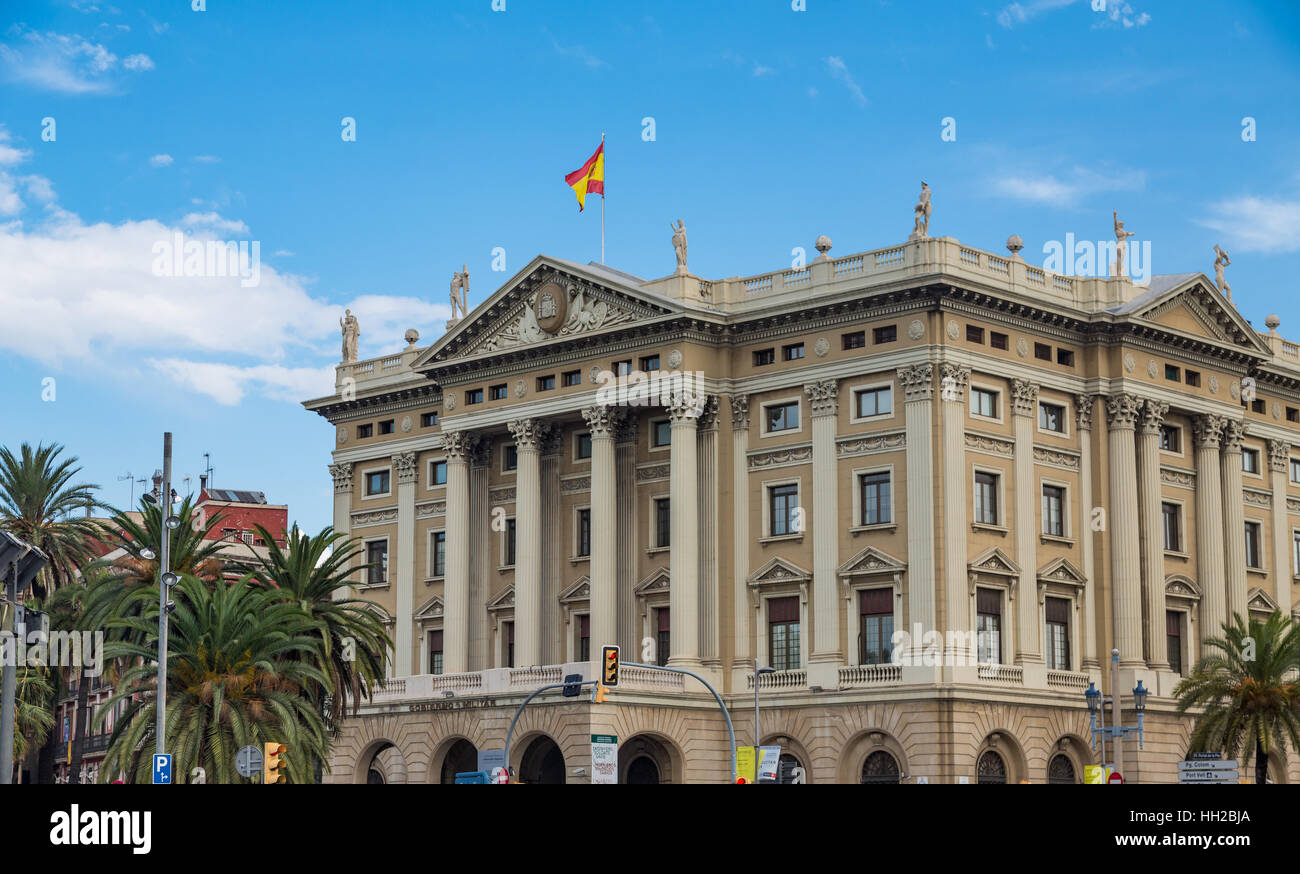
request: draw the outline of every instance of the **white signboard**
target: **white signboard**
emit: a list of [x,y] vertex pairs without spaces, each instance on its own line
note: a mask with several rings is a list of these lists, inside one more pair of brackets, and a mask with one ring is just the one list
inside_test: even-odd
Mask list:
[[618,784],[618,746],[617,737],[612,735],[600,735],[592,734],[591,738],[592,744],[592,770],[591,783],[596,784]]

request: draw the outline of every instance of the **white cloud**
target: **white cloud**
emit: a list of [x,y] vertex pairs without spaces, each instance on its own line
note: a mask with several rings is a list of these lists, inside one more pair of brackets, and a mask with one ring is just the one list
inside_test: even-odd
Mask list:
[[773,68],[761,64],[756,61],[753,68],[753,74],[755,77],[759,77],[770,74],[774,72]]
[[244,367],[226,364],[169,358],[165,359],[149,359],[149,365],[156,371],[182,386],[210,398],[223,405],[236,405],[251,391],[263,396],[296,403],[332,393],[335,386],[335,365],[329,365],[316,368],[275,365],[256,365]]
[[1217,202],[1210,206],[1213,217],[1196,220],[1198,224],[1219,231],[1226,236],[1225,247],[1246,252],[1273,253],[1290,253],[1300,251],[1300,200],[1269,199],[1251,196],[1243,196]]
[[573,45],[569,46],[563,45],[544,27],[543,31],[550,39],[554,50],[562,56],[575,58],[590,68],[595,69],[609,66],[605,61],[594,55],[581,45]]
[[[0,78],[29,85],[38,89],[71,94],[95,94],[112,93],[117,87],[112,73],[118,68],[118,57],[103,44],[92,42],[79,35],[37,31],[20,24],[10,28],[6,34],[10,40],[0,44]],[[130,55],[121,67],[137,71],[152,69],[153,63],[146,55]]]
[[1115,169],[1104,172],[1082,167],[1076,167],[1062,175],[1021,173],[1015,176],[996,177],[990,180],[990,185],[996,193],[1012,199],[1064,207],[1078,206],[1090,192],[1115,191],[1137,192],[1144,189],[1146,182],[1145,172]]
[[8,174],[0,173],[0,217],[12,217],[23,210],[24,204],[19,195],[14,181]]
[[25,186],[28,196],[43,203],[49,203],[55,200],[55,195],[52,184],[48,178],[38,175],[22,176],[19,181]]
[[151,157],[149,160],[150,166],[157,167],[169,166],[175,161],[169,154],[158,154]]
[[997,15],[997,21],[1003,28],[1011,28],[1016,25],[1025,23],[1045,13],[1069,6],[1074,4],[1078,0],[1037,0],[1026,4],[1014,2],[1003,8]]
[[292,257],[294,254],[291,250],[280,249],[273,252],[273,257]]
[[832,77],[843,81],[856,103],[860,106],[866,106],[868,101],[860,86],[856,82],[841,57],[833,56],[826,59],[827,66]]
[[145,54],[134,54],[126,57],[123,61],[123,67],[128,70],[135,71],[146,71],[154,69],[155,65],[153,61]]
[[17,164],[25,160],[30,155],[29,151],[16,148],[7,144],[12,140],[10,134],[2,127],[0,127],[0,167]]
[[250,230],[243,221],[223,219],[217,212],[209,212],[205,213],[188,213],[181,220],[181,224],[188,228],[199,227],[224,232],[240,234],[247,234]]
[[210,155],[198,155],[193,158],[194,161],[198,163],[217,163],[221,160],[219,157]]

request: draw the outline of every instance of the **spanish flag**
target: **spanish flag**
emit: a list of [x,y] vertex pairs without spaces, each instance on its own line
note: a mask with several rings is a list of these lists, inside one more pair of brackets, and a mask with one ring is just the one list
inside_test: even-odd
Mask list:
[[584,209],[586,195],[590,193],[604,195],[604,172],[603,137],[602,143],[588,161],[579,169],[565,176],[566,183],[574,189],[579,204],[580,212]]

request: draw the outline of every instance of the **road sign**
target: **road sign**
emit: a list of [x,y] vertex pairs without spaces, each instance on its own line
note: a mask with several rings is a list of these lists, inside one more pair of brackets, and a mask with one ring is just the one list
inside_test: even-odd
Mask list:
[[509,784],[509,774],[506,768],[502,767],[497,767],[492,772],[492,781],[496,784]]
[[1121,774],[1116,771],[1112,771],[1107,778],[1107,784],[1123,784],[1124,780]]
[[153,764],[152,781],[153,784],[171,784],[172,764],[172,754],[155,754],[153,757],[154,766]]
[[1238,760],[1214,760],[1205,759],[1193,761],[1178,762],[1179,784],[1218,784],[1239,783]]
[[1222,752],[1195,752],[1190,755],[1191,760],[1222,760]]
[[237,773],[246,778],[250,778],[255,774],[261,774],[263,765],[263,751],[255,745],[248,745],[238,750],[235,759]]
[[1214,771],[1237,771],[1239,767],[1238,760],[1200,760],[1196,761],[1178,761],[1178,770],[1180,775],[1187,772]]
[[592,750],[592,776],[591,783],[596,784],[617,784],[618,780],[618,740],[617,736],[593,734],[591,738]]

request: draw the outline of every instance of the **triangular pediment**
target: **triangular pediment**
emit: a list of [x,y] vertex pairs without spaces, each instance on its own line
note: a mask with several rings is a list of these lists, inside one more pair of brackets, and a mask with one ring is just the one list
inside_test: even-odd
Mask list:
[[1274,612],[1278,609],[1276,600],[1272,598],[1269,594],[1259,587],[1255,587],[1250,590],[1247,595],[1247,604],[1248,610],[1270,613]]
[[598,265],[584,265],[540,255],[473,310],[413,362],[414,371],[435,371],[441,363],[462,359],[477,359],[521,348],[537,347],[582,336],[603,334],[631,324],[678,314],[686,309],[679,303],[645,289],[635,277]]
[[667,568],[659,567],[650,574],[634,587],[634,593],[637,595],[670,590],[670,575]]
[[444,602],[441,596],[435,595],[415,612],[414,618],[417,620],[438,619],[442,618],[444,614]]
[[900,573],[906,571],[906,564],[900,560],[872,546],[867,546],[839,567],[836,573],[840,577]]
[[771,559],[749,576],[748,583],[752,586],[760,586],[770,584],[808,582],[812,577],[811,573],[778,556]]
[[1153,277],[1151,289],[1116,309],[1116,313],[1140,321],[1149,322],[1182,335],[1240,348],[1268,356],[1271,351],[1250,325],[1204,274],[1184,274]]
[[1019,566],[1002,550],[997,547],[991,547],[972,560],[968,565],[968,569],[972,572],[1010,576],[1017,576],[1021,573]]
[[559,599],[561,603],[575,603],[589,600],[591,595],[589,576],[583,575],[560,594]]
[[486,606],[489,611],[513,608],[515,605],[515,598],[514,585],[512,583],[494,597],[490,599]]
[[1040,582],[1049,582],[1081,587],[1086,585],[1086,578],[1080,569],[1064,557],[1059,557],[1038,570],[1037,577]]

